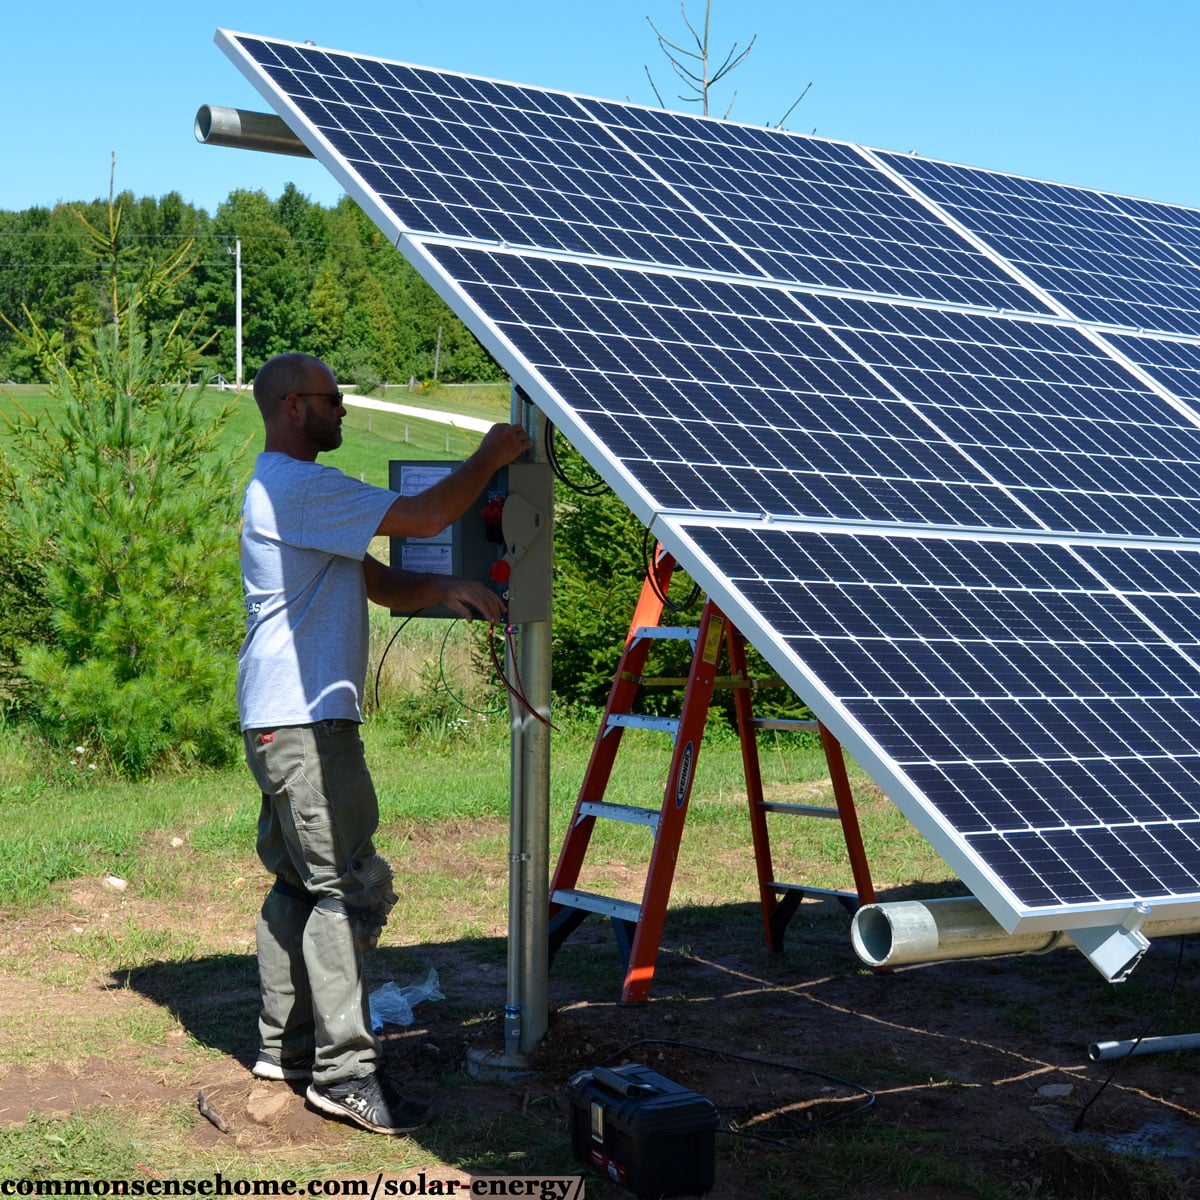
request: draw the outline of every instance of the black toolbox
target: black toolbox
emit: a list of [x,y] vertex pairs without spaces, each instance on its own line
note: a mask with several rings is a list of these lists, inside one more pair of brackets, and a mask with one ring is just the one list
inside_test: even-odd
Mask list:
[[682,1195],[703,1195],[714,1183],[714,1136],[720,1118],[712,1101],[636,1063],[615,1068],[600,1067],[575,1073],[566,1086],[571,1110],[571,1137],[573,1153],[645,1199]]

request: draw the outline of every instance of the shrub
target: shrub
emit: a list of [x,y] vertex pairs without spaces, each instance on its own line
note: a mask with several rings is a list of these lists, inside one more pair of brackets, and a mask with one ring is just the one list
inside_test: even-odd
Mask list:
[[51,632],[49,613],[44,593],[44,575],[40,559],[15,543],[15,534],[7,512],[0,511],[0,615],[0,696],[0,713],[19,717],[25,713],[29,702],[28,682],[19,669],[20,656],[28,646],[47,639]]

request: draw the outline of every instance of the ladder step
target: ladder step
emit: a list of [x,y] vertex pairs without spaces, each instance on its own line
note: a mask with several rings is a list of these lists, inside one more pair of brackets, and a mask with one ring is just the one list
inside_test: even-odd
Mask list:
[[838,809],[834,807],[813,806],[778,802],[760,802],[758,806],[762,811],[787,814],[828,818],[837,818],[841,815]]
[[779,731],[795,731],[799,730],[814,731],[818,729],[818,722],[814,720],[788,719],[754,718],[749,722],[752,728],[760,730]]
[[699,631],[697,627],[648,626],[637,628],[631,641],[636,641],[641,639],[654,640],[685,640],[695,645]]
[[551,894],[551,902],[566,907],[576,908],[636,924],[640,918],[641,908],[639,904],[610,897],[606,897],[572,888],[555,890]]
[[665,717],[628,713],[612,713],[606,719],[606,733],[609,728],[618,727],[640,729],[662,732],[666,732],[674,736],[679,728],[679,718]]
[[801,893],[805,895],[820,896],[839,899],[840,900],[850,898],[857,900],[857,896],[853,891],[787,883],[773,881],[767,886],[775,891],[785,893]]
[[600,801],[582,801],[578,807],[578,816],[583,817],[594,817],[610,819],[627,823],[644,825],[656,830],[661,818],[661,809],[651,809]]

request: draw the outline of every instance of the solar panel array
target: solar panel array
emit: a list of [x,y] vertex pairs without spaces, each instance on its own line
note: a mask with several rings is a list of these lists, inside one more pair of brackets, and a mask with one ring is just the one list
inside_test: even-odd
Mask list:
[[218,30],[220,46],[500,361],[877,780],[1007,928],[1102,928],[1200,912],[1200,212],[800,136],[432,70]]

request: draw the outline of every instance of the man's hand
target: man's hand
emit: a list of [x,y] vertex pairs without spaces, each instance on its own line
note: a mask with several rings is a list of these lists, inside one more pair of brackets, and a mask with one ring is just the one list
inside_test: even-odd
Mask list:
[[495,424],[485,435],[476,451],[479,456],[491,464],[494,470],[508,465],[531,448],[532,442],[523,426],[515,424]]
[[478,616],[493,624],[502,623],[505,616],[504,605],[497,593],[479,581],[446,576],[440,590],[442,602],[455,614],[470,621]]
[[368,596],[372,602],[399,612],[413,613],[441,602],[455,615],[470,620],[479,617],[493,623],[503,622],[505,615],[504,605],[498,594],[483,582],[445,575],[413,572],[385,565],[370,555],[366,555],[363,566]]

